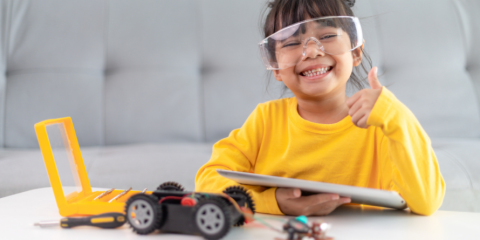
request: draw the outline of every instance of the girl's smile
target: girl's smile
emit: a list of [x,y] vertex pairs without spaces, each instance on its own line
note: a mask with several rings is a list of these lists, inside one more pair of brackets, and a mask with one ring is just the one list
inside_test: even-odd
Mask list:
[[327,98],[331,98],[335,95],[341,95],[345,96],[345,92],[346,84],[354,67],[354,62],[351,51],[340,55],[329,55],[311,45],[305,55],[304,59],[295,66],[290,68],[273,71],[276,78],[287,86],[297,98],[304,99],[318,100]]
[[300,71],[299,75],[304,78],[308,81],[314,81],[322,79],[328,75],[331,71],[333,68],[333,66],[331,66],[323,64],[317,64],[319,65],[315,65],[305,68],[306,69]]

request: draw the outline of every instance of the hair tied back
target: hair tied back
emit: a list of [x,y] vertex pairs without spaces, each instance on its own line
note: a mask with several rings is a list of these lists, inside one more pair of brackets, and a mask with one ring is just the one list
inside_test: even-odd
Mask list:
[[349,6],[351,8],[354,6],[355,2],[355,0],[344,0],[348,7]]

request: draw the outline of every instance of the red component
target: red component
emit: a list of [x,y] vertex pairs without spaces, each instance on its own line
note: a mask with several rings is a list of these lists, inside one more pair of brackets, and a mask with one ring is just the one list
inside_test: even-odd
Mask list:
[[247,224],[254,221],[253,217],[253,213],[250,209],[246,207],[240,206],[240,210],[241,210],[243,214],[244,212],[245,223]]
[[197,201],[193,198],[188,197],[184,197],[183,199],[182,197],[181,204],[183,206],[192,206],[196,205]]
[[173,199],[178,200],[182,200],[182,197],[170,196],[166,196],[168,197],[165,197],[159,200],[158,204],[162,203],[163,201]]

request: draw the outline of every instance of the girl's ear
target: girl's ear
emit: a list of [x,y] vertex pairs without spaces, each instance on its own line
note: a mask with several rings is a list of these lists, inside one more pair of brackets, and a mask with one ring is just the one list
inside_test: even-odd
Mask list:
[[363,57],[362,52],[364,46],[365,40],[364,40],[362,45],[358,48],[353,51],[352,53],[353,59],[353,66],[355,67],[359,65],[360,65],[361,62]]
[[282,81],[281,76],[279,70],[272,70],[275,78],[277,81]]

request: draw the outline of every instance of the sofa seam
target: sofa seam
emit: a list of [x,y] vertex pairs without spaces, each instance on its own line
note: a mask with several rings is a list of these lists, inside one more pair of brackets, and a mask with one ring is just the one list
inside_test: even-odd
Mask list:
[[474,190],[472,179],[467,169],[462,163],[454,154],[447,150],[442,150],[445,154],[449,156],[453,159],[457,166],[459,166],[463,171],[468,180],[470,186],[469,188],[470,190]]
[[[466,24],[463,17],[462,19],[462,10],[460,9],[464,9],[464,8],[459,1],[460,0],[451,0],[450,2],[454,5],[457,22],[460,26],[459,25],[460,30],[462,33],[462,38],[464,46],[465,59],[465,64],[464,69],[465,73],[469,78],[469,82],[471,86],[473,89],[473,93],[477,101],[476,100],[477,106],[477,110],[479,109],[480,101],[480,94],[475,86],[476,85],[473,78],[471,73],[468,71],[469,65],[470,53],[471,55],[470,50],[472,42],[470,41],[473,39],[468,39],[468,35],[467,31],[471,31],[472,29],[467,30],[468,25],[465,25],[469,22],[468,18]],[[477,113],[478,117],[480,117],[480,113],[478,110]]]
[[2,97],[3,99],[3,113],[2,120],[3,122],[2,127],[2,136],[1,147],[4,148],[7,146],[6,143],[6,123],[7,117],[6,113],[7,103],[7,79],[8,67],[10,44],[11,27],[12,19],[13,5],[13,1],[11,1],[13,0],[7,1],[8,6],[5,26],[6,26],[5,34],[4,53],[4,75],[5,79],[4,88],[4,93]]
[[462,18],[461,10],[460,9],[462,8],[458,0],[451,0],[450,3],[452,3],[454,6],[456,18],[460,26],[459,25],[460,30],[462,33],[462,38],[464,46],[465,56],[466,57],[465,61],[466,67],[468,67],[469,49],[470,45],[469,47],[467,36],[467,30],[465,29],[466,27]]
[[78,68],[60,67],[52,68],[48,67],[46,68],[32,68],[16,69],[10,70],[8,71],[8,75],[22,74],[39,73],[60,73],[58,74],[65,73],[69,73],[76,72],[84,74],[91,74],[93,75],[102,74],[102,73],[101,69],[85,68]]
[[199,20],[197,23],[198,24],[197,33],[199,37],[197,42],[199,50],[198,52],[199,54],[198,61],[199,59],[199,70],[198,68],[200,85],[199,89],[200,109],[200,121],[201,121],[200,125],[201,129],[200,134],[201,134],[200,141],[206,143],[207,141],[207,130],[206,109],[205,102],[206,104],[205,95],[204,69],[204,65],[203,36],[204,32],[203,31],[203,25],[202,2],[201,0],[197,0],[197,12]]
[[110,9],[110,1],[108,0],[104,0],[105,6],[105,10],[104,33],[104,50],[103,73],[103,96],[102,101],[103,99],[102,108],[101,112],[103,121],[102,128],[102,133],[101,145],[106,147],[107,143],[107,113],[106,115],[107,107],[107,92],[106,88],[107,84],[107,76],[108,70],[107,72],[108,50],[108,29]]

